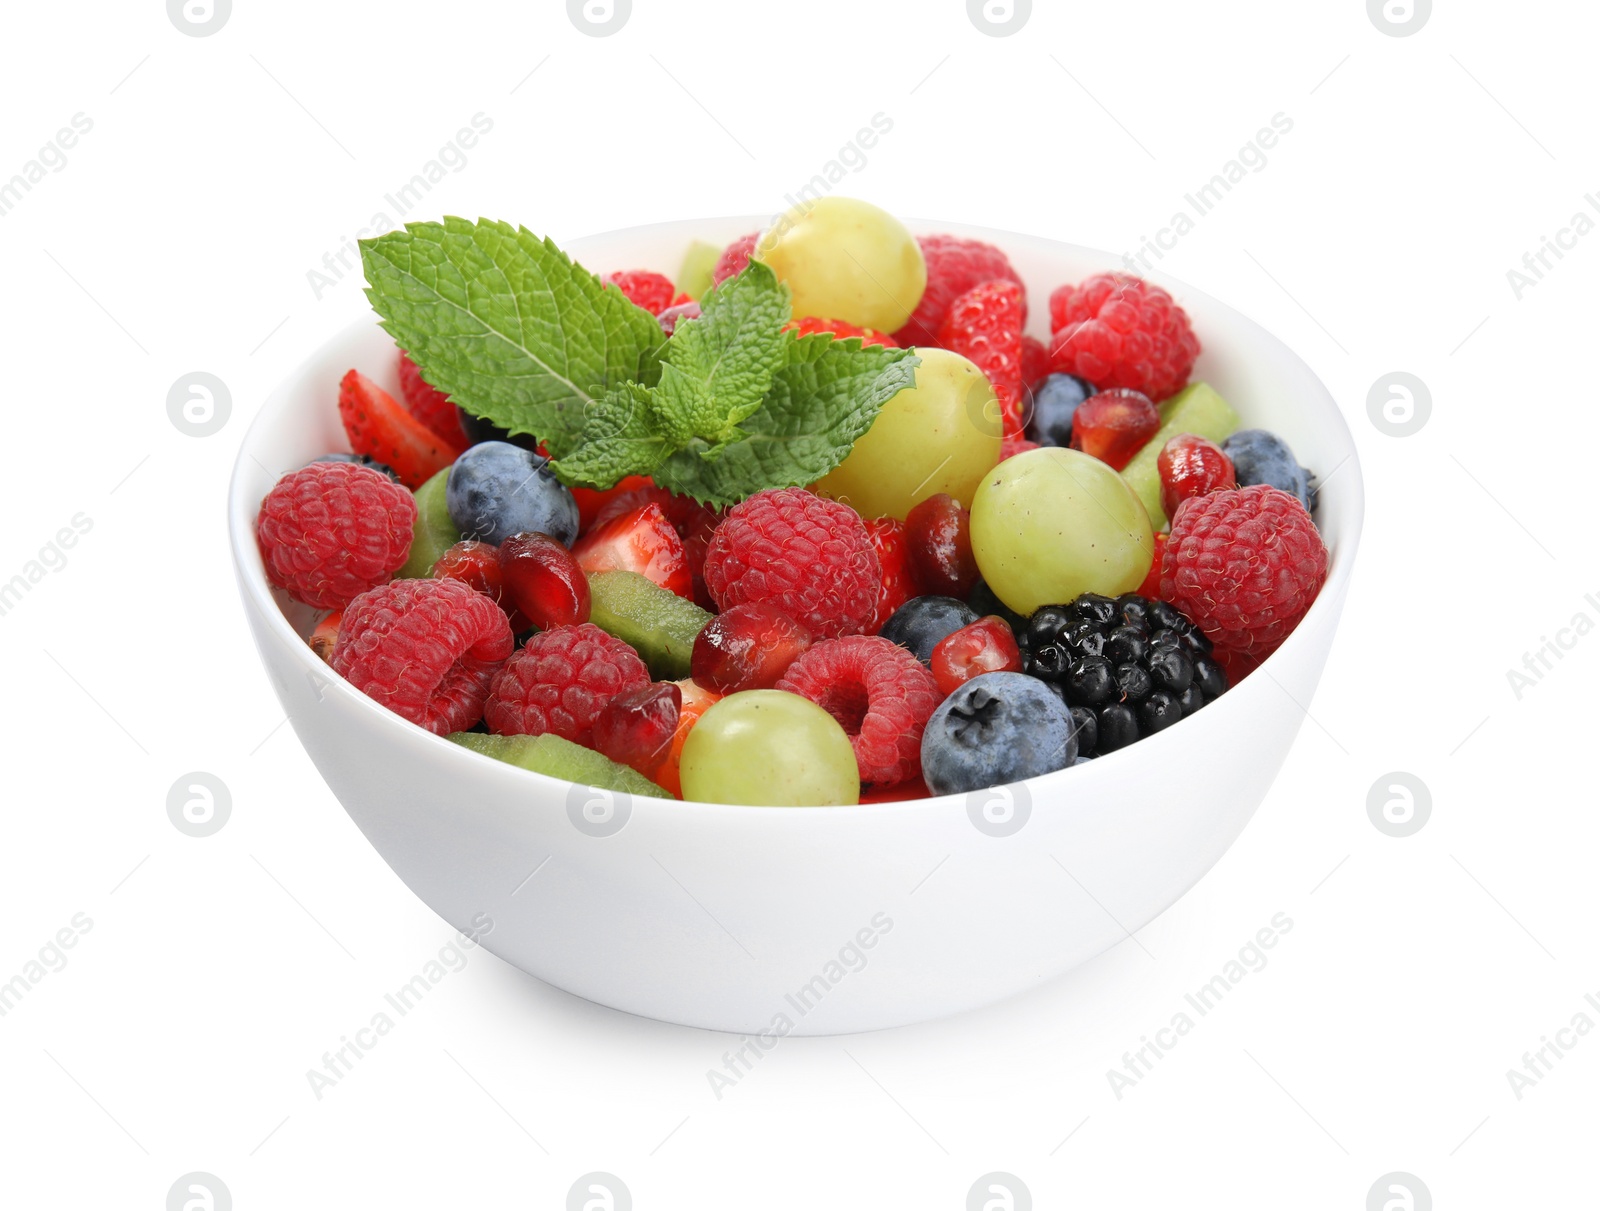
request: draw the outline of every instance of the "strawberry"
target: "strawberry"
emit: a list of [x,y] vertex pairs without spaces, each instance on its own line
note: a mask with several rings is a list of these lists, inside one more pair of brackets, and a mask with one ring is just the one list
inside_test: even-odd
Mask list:
[[693,581],[683,541],[659,504],[649,503],[597,525],[574,546],[572,552],[583,571],[589,573],[620,570],[638,573],[681,596],[692,599]]
[[341,380],[339,402],[340,415],[353,452],[368,455],[392,468],[405,486],[414,490],[438,471],[451,464],[464,447],[463,443],[447,442],[404,409],[394,398],[353,368]]
[[1023,288],[1011,280],[991,280],[971,289],[953,301],[940,327],[938,344],[971,360],[988,377],[1000,403],[1005,435],[1021,434]]
[[614,284],[631,302],[654,315],[658,315],[671,306],[689,301],[689,296],[677,292],[671,280],[660,273],[643,269],[606,274],[601,280],[608,284]]
[[810,317],[803,317],[790,320],[785,326],[785,331],[793,331],[800,337],[821,333],[829,333],[837,338],[860,337],[863,345],[880,345],[891,348],[900,347],[893,338],[875,330],[858,326],[841,321]]
[[611,488],[602,490],[575,486],[570,489],[579,507],[580,533],[585,532],[595,523],[597,516],[613,499],[638,489],[653,487],[652,480],[647,476],[627,476]]
[[399,371],[402,399],[408,411],[429,429],[447,442],[453,444],[462,444],[465,440],[458,409],[448,396],[434,388],[422,378],[420,370],[405,351],[399,353]]

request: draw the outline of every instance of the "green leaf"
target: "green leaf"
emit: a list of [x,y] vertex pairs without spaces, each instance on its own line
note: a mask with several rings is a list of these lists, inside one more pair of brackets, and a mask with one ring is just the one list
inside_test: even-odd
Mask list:
[[656,388],[658,414],[679,439],[678,449],[694,435],[718,445],[736,438],[735,427],[760,406],[770,387],[774,372],[784,364],[787,336],[782,330],[790,315],[788,290],[765,263],[753,261],[740,274],[721,283],[703,300],[701,316],[678,326],[666,348],[659,383]]
[[627,475],[649,474],[682,444],[670,442],[655,414],[653,394],[650,389],[632,381],[610,389],[604,397],[589,406],[587,420],[579,440],[570,453],[553,462],[552,469],[564,484],[604,489],[612,486]]
[[732,504],[762,489],[812,484],[843,461],[855,441],[870,427],[885,401],[914,383],[918,359],[913,350],[861,345],[859,338],[838,339],[824,333],[799,338],[787,337],[785,364],[776,372],[762,404],[741,423],[746,436],[723,447],[714,459],[708,459],[709,444],[699,440],[673,456],[653,475],[658,484],[716,507]]
[[655,319],[567,256],[552,242],[505,223],[448,217],[441,223],[418,223],[360,243],[369,297],[385,328],[419,365],[427,381],[468,410],[515,433],[534,433],[556,458],[572,452],[583,434],[591,406],[615,386],[629,383],[655,385],[664,337]]

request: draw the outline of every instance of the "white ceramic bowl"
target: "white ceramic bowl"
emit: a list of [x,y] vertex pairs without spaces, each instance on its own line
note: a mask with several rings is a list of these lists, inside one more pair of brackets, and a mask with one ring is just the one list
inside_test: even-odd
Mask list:
[[[1320,677],[1342,607],[1362,524],[1364,488],[1351,437],[1330,394],[1301,359],[1251,320],[1180,283],[1165,282],[1191,315],[1205,350],[1195,374],[1215,385],[1249,424],[1277,431],[1324,481],[1318,520],[1333,557],[1328,581],[1307,617],[1260,671],[1182,724],[1093,762],[997,791],[891,804],[828,808],[755,808],[648,799],[617,806],[608,828],[583,813],[594,791],[482,758],[400,719],[332,674],[303,641],[314,615],[267,586],[252,529],[259,502],[279,475],[326,451],[347,448],[335,407],[339,377],[353,366],[395,390],[395,347],[375,323],[359,322],[317,351],[267,401],[242,444],[228,502],[233,553],[245,607],[264,663],[297,735],[338,799],[387,863],[438,915],[523,971],[587,999],[655,1019],[740,1033],[828,1034],[880,1028],[948,1015],[1002,999],[1047,981],[1124,939],[1173,903],[1221,857],[1263,799],[1296,735]],[[650,267],[672,274],[691,239],[728,240],[763,225],[756,217],[674,223],[609,233],[570,243],[568,251],[593,271]],[[1111,254],[1012,233],[917,222],[914,231],[950,230],[998,243],[1027,280],[1033,331],[1044,335],[1051,288],[1120,265]]]

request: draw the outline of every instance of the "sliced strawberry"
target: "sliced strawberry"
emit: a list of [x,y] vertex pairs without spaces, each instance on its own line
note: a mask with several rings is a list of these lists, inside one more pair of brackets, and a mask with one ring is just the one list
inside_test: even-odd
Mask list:
[[598,515],[612,500],[639,489],[654,487],[649,476],[627,476],[609,489],[592,489],[581,487],[570,488],[579,508],[580,533],[586,532],[595,522]]
[[420,370],[405,351],[399,353],[399,372],[403,402],[408,411],[434,433],[449,443],[465,446],[466,438],[462,428],[459,410],[446,394],[435,389],[422,378]]
[[824,333],[830,334],[839,339],[854,337],[861,338],[863,346],[876,345],[892,348],[899,347],[894,338],[876,330],[847,323],[843,321],[813,317],[801,317],[789,321],[785,326],[785,331],[793,331],[800,337]]
[[938,344],[972,361],[988,377],[1001,405],[1005,436],[1022,433],[1023,287],[1010,280],[996,280],[982,283],[954,300],[940,327]]
[[597,525],[574,546],[573,553],[585,573],[621,570],[635,572],[685,598],[693,598],[693,581],[682,539],[659,505],[650,503]]
[[593,519],[593,525],[599,526],[649,503],[657,503],[682,539],[694,587],[693,599],[704,608],[715,612],[717,608],[704,584],[704,564],[711,535],[721,518],[719,513],[687,496],[677,495],[646,480],[641,485],[626,491],[621,490],[628,480],[618,485],[608,500],[599,507]]
[[447,442],[429,429],[401,406],[394,398],[353,368],[341,380],[339,402],[340,415],[353,452],[368,455],[392,468],[405,486],[415,489],[438,471],[451,464],[464,447]]

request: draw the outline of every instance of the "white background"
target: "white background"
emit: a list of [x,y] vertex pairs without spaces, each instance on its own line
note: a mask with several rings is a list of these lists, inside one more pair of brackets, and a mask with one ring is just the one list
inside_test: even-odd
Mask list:
[[[7,701],[7,838],[0,850],[0,981],[14,976],[78,912],[94,926],[0,1023],[7,1205],[160,1208],[180,1173],[215,1173],[240,1207],[560,1207],[580,1173],[615,1173],[640,1207],[961,1207],[980,1173],[1014,1173],[1040,1206],[1361,1209],[1380,1174],[1414,1173],[1440,1208],[1593,1206],[1600,1037],[1589,1035],[1519,1101],[1504,1074],[1597,996],[1593,739],[1597,638],[1586,638],[1519,700],[1506,672],[1600,594],[1592,534],[1597,234],[1586,237],[1518,300],[1505,275],[1600,190],[1593,132],[1592,5],[1443,2],[1417,35],[1386,37],[1358,1],[1040,3],[1014,36],[979,33],[959,2],[640,0],[617,35],[586,37],[556,1],[444,4],[241,0],[217,34],[185,37],[157,1],[8,5],[0,89],[0,181],[81,111],[94,128],[0,223],[7,471],[1,581],[82,512],[94,527],[0,623]],[[478,951],[320,1102],[304,1075],[443,945],[450,931],[393,876],[333,800],[286,726],[247,636],[226,555],[223,492],[240,436],[270,387],[365,306],[353,276],[316,298],[307,276],[478,112],[495,126],[414,215],[503,216],[559,238],[675,217],[773,211],[879,111],[894,127],[841,189],[894,210],[1132,250],[1280,111],[1294,129],[1162,265],[1263,322],[1312,362],[1350,417],[1370,493],[1367,530],[1340,637],[1308,721],[1274,789],[1234,849],[1180,903],[1122,946],[1030,996],[951,1021],[845,1039],[788,1040],[719,1102],[705,1078],[734,1039],[628,1017],[566,996]],[[1116,1097],[1105,1075],[1280,911],[1295,923],[1270,956],[1138,1086]],[[167,821],[167,788],[189,770],[211,771],[232,790],[233,817],[213,838],[191,839]],[[1411,838],[1386,837],[1367,819],[1368,788],[1390,770],[1411,771],[1432,790],[1432,818]],[[187,437],[166,418],[168,386],[193,369],[222,377],[234,411],[215,437]],[[1416,436],[1387,437],[1366,417],[1368,387],[1397,368],[1427,382],[1434,411]]]

